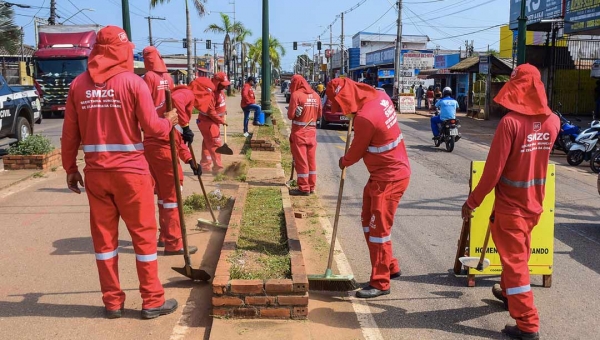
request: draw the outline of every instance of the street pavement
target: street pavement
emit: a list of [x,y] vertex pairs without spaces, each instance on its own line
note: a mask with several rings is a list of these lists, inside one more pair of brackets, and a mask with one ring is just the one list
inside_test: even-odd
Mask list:
[[[398,115],[412,167],[411,183],[399,206],[392,234],[394,254],[399,258],[403,276],[397,281],[392,281],[391,294],[367,302],[381,335],[386,339],[502,339],[499,331],[511,320],[508,314],[491,294],[491,286],[499,281],[498,277],[478,277],[474,288],[466,288],[466,278],[450,275],[461,226],[460,209],[467,196],[471,160],[485,160],[493,131],[491,123],[465,119],[461,131],[464,137],[456,145],[454,152],[448,153],[432,145],[429,118],[417,115]],[[565,154],[557,154],[551,158],[557,165],[555,245],[553,287],[543,289],[541,276],[533,276],[534,293],[541,320],[541,335],[543,339],[592,339],[598,336],[597,317],[593,311],[600,301],[600,287],[597,283],[600,278],[600,222],[597,217],[600,206],[595,177],[587,167],[574,168],[565,166]],[[369,176],[363,163],[359,162],[347,171],[338,238],[357,280],[365,285],[369,281],[370,261],[360,222],[363,187]],[[338,160],[344,153],[345,128],[340,127],[327,130],[318,130],[318,186],[316,191],[325,207],[333,214],[338,191],[339,175]],[[277,95],[278,103],[285,107],[283,96]],[[356,315],[345,315],[352,319]]]

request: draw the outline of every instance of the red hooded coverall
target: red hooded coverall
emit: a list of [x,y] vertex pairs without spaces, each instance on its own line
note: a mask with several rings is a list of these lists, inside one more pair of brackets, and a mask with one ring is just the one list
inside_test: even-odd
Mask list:
[[332,99],[332,108],[335,112],[356,113],[354,120],[354,138],[348,152],[341,160],[342,166],[348,167],[362,159],[371,175],[364,189],[361,219],[363,231],[368,245],[372,267],[370,286],[380,290],[388,290],[390,286],[390,275],[400,272],[398,260],[393,256],[391,233],[395,214],[401,198],[408,186],[411,172],[409,161],[393,103],[385,92],[378,91],[366,84],[360,84],[346,78],[336,78],[329,83],[327,89],[327,97]]
[[90,223],[103,300],[107,310],[119,310],[124,303],[126,294],[120,288],[118,272],[118,225],[120,216],[124,221],[132,238],[144,310],[159,307],[164,303],[164,291],[158,277],[157,266],[156,225],[153,192],[153,182],[144,154],[141,127],[147,136],[162,138],[168,136],[171,126],[170,122],[157,116],[150,92],[142,79],[133,73],[132,46],[122,28],[107,26],[98,32],[98,36],[89,59],[88,70],[74,80],[68,94],[62,137],[62,164],[68,175],[78,173],[76,161],[79,147],[82,143],[85,156],[85,185],[90,207]]
[[[155,181],[158,199],[160,232],[158,240],[164,242],[166,251],[179,251],[183,246],[177,202],[171,156],[169,137],[159,138],[146,135],[144,141],[145,155],[150,167],[151,173]],[[151,92],[158,116],[163,117],[166,111],[165,98],[165,91],[173,88],[173,82],[156,47],[148,46],[143,51],[145,67],[147,71],[143,78]],[[179,158],[187,164],[191,159],[191,155],[188,148],[183,141],[179,132],[175,135]],[[191,114],[178,108],[179,124],[176,128],[181,133],[181,127],[189,125]],[[183,185],[184,178],[181,166],[178,163],[179,171],[180,185]],[[173,97],[173,102],[176,107],[178,98]]]
[[[227,114],[225,88],[230,85],[230,81],[228,80],[227,75],[223,72],[218,72],[213,76],[212,81],[214,85],[215,89],[214,94],[215,105],[215,109],[217,116],[221,117],[224,121]],[[208,147],[203,147],[202,152],[202,159],[204,160],[204,164],[200,163],[203,165],[203,170],[210,171],[212,156]],[[215,156],[219,164],[221,164],[221,158],[220,154],[216,154]],[[220,135],[220,128],[219,130],[219,137]],[[221,144],[219,140],[219,144],[217,147]],[[215,170],[219,170],[217,167]]]
[[528,263],[530,255],[531,231],[538,222],[542,212],[549,155],[560,128],[559,118],[548,108],[544,87],[538,70],[533,65],[525,64],[519,66],[494,100],[511,111],[500,121],[490,148],[482,178],[467,200],[468,208],[474,209],[480,206],[485,196],[495,188],[495,204],[491,226],[491,233],[499,254],[503,268],[500,283],[504,296],[508,299],[509,313],[516,321],[518,328],[524,332],[539,332],[539,318],[531,290]]
[[[316,122],[321,118],[321,103],[320,96],[313,90],[305,79],[299,75],[293,75],[290,87],[291,96],[288,111],[288,117],[292,122],[292,127],[290,137],[291,150],[297,174],[297,181],[300,192],[314,192],[317,178],[316,155],[317,142],[316,135]],[[299,117],[296,112],[299,108],[302,110]]]
[[198,127],[203,137],[202,148],[202,158],[200,162],[203,171],[211,171],[211,163],[212,165],[212,172],[215,173],[222,169],[221,155],[216,153],[216,149],[221,146],[221,136],[219,124],[225,124],[223,116],[219,116],[216,111],[215,104],[215,87],[213,83],[209,78],[203,77],[199,77],[191,84],[196,97],[196,107],[199,111],[197,122]]

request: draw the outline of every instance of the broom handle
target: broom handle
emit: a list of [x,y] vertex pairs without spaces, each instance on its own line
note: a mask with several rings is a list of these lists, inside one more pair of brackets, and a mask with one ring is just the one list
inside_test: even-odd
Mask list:
[[482,251],[479,262],[479,266],[477,267],[481,267],[483,264],[485,257],[491,232],[490,224],[488,224],[488,226],[485,237],[483,246]]
[[224,128],[224,144],[227,144],[227,126],[225,123]]
[[[211,204],[209,200],[204,186],[203,181],[200,174],[198,174],[197,177],[199,181],[201,188],[204,197],[210,212],[212,218],[214,223],[217,223],[217,220],[213,211]],[[192,158],[194,168],[198,169],[199,167],[198,163],[197,163],[196,159],[192,145],[192,143],[188,144]]]
[[[335,214],[334,223],[332,234],[332,238],[331,243],[328,260],[327,271],[331,270],[336,239],[340,213],[341,207],[341,203],[343,195],[343,189],[345,180],[346,172],[346,166],[342,170],[341,175]],[[347,153],[350,146],[350,140],[353,124],[353,117],[351,117],[349,122],[346,140],[345,151],[344,155]]]
[[[191,264],[187,241],[187,233],[185,225],[185,221],[183,211],[183,204],[178,164],[179,160],[177,156],[177,151],[175,139],[175,128],[173,127],[170,132],[169,136],[171,156],[174,177],[174,181],[176,193],[178,210],[184,250],[184,258],[186,270],[186,274],[191,277]],[[165,90],[166,102],[166,106],[167,112],[173,109],[172,99],[170,90]]]

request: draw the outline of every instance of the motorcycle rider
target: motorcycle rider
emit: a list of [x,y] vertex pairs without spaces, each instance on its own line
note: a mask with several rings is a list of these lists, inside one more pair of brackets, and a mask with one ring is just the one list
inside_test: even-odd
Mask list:
[[435,116],[431,117],[431,129],[434,136],[433,138],[434,140],[439,139],[440,132],[439,131],[439,125],[443,123],[444,121],[456,118],[456,112],[459,107],[458,102],[452,98],[452,91],[450,87],[445,87],[443,90],[443,98],[439,100],[435,103],[435,107],[440,109],[440,114]]

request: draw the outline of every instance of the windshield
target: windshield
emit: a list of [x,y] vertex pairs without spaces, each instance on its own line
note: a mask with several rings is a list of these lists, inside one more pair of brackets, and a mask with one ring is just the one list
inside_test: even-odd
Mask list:
[[87,68],[87,58],[81,59],[60,59],[38,60],[35,61],[36,77],[52,77],[56,78],[61,77],[75,77],[84,72]]

